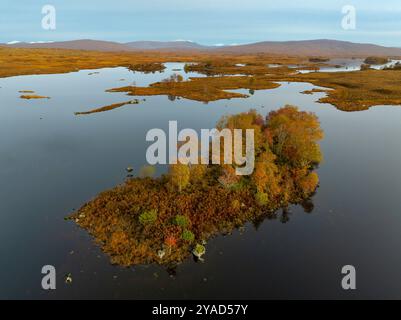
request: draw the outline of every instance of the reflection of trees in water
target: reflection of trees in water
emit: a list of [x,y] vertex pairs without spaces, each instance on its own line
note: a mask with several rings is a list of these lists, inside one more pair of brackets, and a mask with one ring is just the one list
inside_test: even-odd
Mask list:
[[312,213],[312,212],[314,209],[314,204],[312,198],[311,196],[311,198],[306,200],[301,203],[301,205],[303,208],[305,213]]
[[[281,223],[285,224],[289,222],[290,221],[290,217],[293,213],[289,207],[286,207],[273,213],[266,213],[266,215],[262,215],[256,218],[252,221],[252,224],[256,231],[257,230],[258,230],[261,225],[266,221],[264,220],[275,220],[279,219]],[[305,213],[309,214],[313,212],[314,208],[313,197],[316,193],[315,193],[309,198],[304,200],[297,205],[299,208],[299,206],[303,208],[304,212]]]
[[[256,231],[257,231],[264,222],[269,223],[269,220],[278,220],[284,224],[289,222],[291,215],[295,213],[288,207],[286,207],[273,213],[268,211],[265,215],[261,215],[251,221],[252,225]],[[310,198],[306,199],[298,204],[297,207],[303,207],[304,213],[309,214],[313,212],[314,208],[313,198],[316,193],[316,191]],[[177,277],[177,273],[178,265],[176,264],[172,264],[165,267],[165,269],[169,276],[173,277]],[[193,255],[191,260],[196,263],[203,262],[205,260],[200,259]],[[245,231],[245,227],[242,226],[236,229],[239,230],[241,234]],[[222,233],[219,235],[225,236],[230,235],[232,232]]]
[[177,274],[177,265],[171,265],[167,267],[166,270],[169,276],[175,277]]

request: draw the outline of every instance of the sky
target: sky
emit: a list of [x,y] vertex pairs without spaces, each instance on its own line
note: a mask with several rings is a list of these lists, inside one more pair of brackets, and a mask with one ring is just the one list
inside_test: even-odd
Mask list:
[[[91,39],[124,42],[140,40],[158,40],[162,41],[189,40],[208,45],[219,45],[241,44],[262,41],[276,41],[318,39],[333,39],[401,47],[401,1],[397,0],[374,1],[370,0],[279,0],[112,0],[0,0],[0,42],[23,41],[29,42],[44,41],[61,41],[79,39]],[[46,30],[42,29],[42,9],[43,5],[53,5],[56,10],[56,30]],[[356,10],[356,29],[344,30],[342,26],[343,15],[342,8],[346,5],[353,5]]]

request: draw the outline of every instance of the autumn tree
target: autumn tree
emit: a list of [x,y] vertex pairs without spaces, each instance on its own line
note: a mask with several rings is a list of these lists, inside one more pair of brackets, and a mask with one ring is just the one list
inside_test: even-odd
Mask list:
[[269,150],[261,154],[258,158],[255,165],[255,169],[251,179],[255,186],[258,193],[266,193],[271,201],[273,199],[280,193],[280,183],[281,179],[278,166],[275,163],[276,156]]
[[253,108],[252,110],[235,115],[230,115],[222,117],[217,124],[217,128],[220,130],[224,128],[230,129],[232,131],[235,129],[242,129],[244,133],[246,129],[254,129],[254,137],[255,147],[259,148],[263,146],[263,142],[265,138],[262,131],[264,123],[264,120],[262,116],[256,112]]
[[270,112],[267,118],[267,127],[266,134],[273,152],[278,156],[279,160],[290,165],[300,167],[310,166],[319,163],[322,159],[320,148],[317,142],[323,138],[323,132],[320,127],[320,124],[316,115],[312,113],[298,111],[297,107],[287,105],[279,110]]
[[201,164],[191,164],[190,167],[190,179],[191,183],[196,183],[201,182],[205,175],[207,170],[207,165]]
[[[234,130],[238,129],[242,130],[242,154],[245,155],[247,151],[246,148],[246,130],[248,129],[253,130],[254,144],[255,150],[255,157],[264,150],[267,144],[265,135],[263,134],[264,128],[265,123],[263,117],[254,110],[253,110],[235,115],[230,115],[222,117],[219,121],[217,125],[217,129],[221,130],[226,129],[230,130],[233,142],[234,142]],[[225,144],[220,142],[220,151],[221,163],[223,163],[224,150]],[[232,152],[231,156],[233,160],[235,159],[234,154],[235,149],[233,144]]]
[[220,183],[222,185],[227,188],[230,188],[234,186],[239,182],[240,178],[240,177],[236,175],[235,169],[230,165],[223,165],[222,173],[218,179],[218,180]]
[[190,171],[189,166],[184,164],[178,163],[179,164],[174,164],[170,165],[169,172],[170,182],[171,180],[172,185],[177,186],[180,193],[189,183],[190,179]]
[[294,178],[294,180],[297,184],[299,191],[303,197],[309,195],[315,191],[319,183],[319,179],[317,173],[315,172],[310,172],[306,170],[302,173],[298,175],[300,176]]

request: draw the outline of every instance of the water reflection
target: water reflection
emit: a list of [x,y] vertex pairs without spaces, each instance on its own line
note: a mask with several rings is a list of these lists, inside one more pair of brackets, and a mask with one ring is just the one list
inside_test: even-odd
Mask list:
[[[45,264],[54,264],[60,274],[73,273],[73,286],[64,286],[62,280],[56,291],[51,293],[51,298],[227,298],[347,298],[338,283],[338,267],[350,262],[358,266],[359,277],[370,280],[354,294],[359,298],[399,298],[401,284],[397,281],[401,267],[401,256],[393,253],[400,250],[399,232],[401,228],[399,192],[401,188],[401,148],[396,136],[401,136],[401,110],[392,106],[384,106],[357,113],[342,112],[327,104],[315,103],[325,93],[299,94],[316,87],[303,83],[282,83],[280,89],[256,91],[249,99],[223,100],[205,104],[184,99],[172,101],[162,96],[147,97],[145,102],[88,117],[75,117],[73,111],[87,111],[89,106],[100,106],[127,100],[124,94],[107,94],[105,90],[116,86],[134,82],[141,87],[168,77],[174,67],[168,67],[163,74],[134,74],[125,68],[101,69],[97,75],[88,76],[89,71],[58,75],[26,76],[0,79],[1,94],[0,123],[0,190],[2,195],[0,232],[5,240],[0,245],[3,255],[0,294],[1,298],[48,298],[38,284],[38,271]],[[209,128],[223,115],[239,113],[254,108],[264,114],[288,103],[297,105],[303,110],[316,112],[327,136],[321,145],[326,159],[319,168],[320,187],[312,200],[289,208],[290,223],[280,224],[281,212],[277,212],[277,218],[267,217],[253,220],[250,227],[234,230],[229,237],[218,236],[207,243],[207,263],[195,264],[187,260],[176,268],[168,269],[176,280],[169,277],[162,267],[154,266],[123,268],[112,266],[85,231],[63,220],[67,214],[101,192],[124,182],[129,164],[136,170],[146,163],[144,137],[150,128],[167,128],[168,121],[176,118],[182,127]],[[29,89],[51,96],[50,100],[32,102],[19,99],[18,90]],[[167,168],[157,167],[158,174],[166,172]],[[245,279],[234,284],[232,279]],[[312,215],[302,214],[311,211]]]
[[[325,66],[321,67],[317,70],[298,70],[299,73],[325,72],[345,72],[360,71],[363,64],[364,66],[364,59],[332,59],[327,62],[331,66]],[[401,60],[393,59],[385,64],[371,65],[370,68],[378,70],[382,70],[386,68],[390,68],[393,67],[401,62]]]

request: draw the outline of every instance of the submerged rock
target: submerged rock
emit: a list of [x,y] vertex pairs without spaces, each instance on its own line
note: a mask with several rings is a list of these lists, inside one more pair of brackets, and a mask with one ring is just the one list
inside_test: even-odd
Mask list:
[[72,282],[72,275],[73,274],[69,273],[65,276],[65,283],[67,283],[68,284]]

